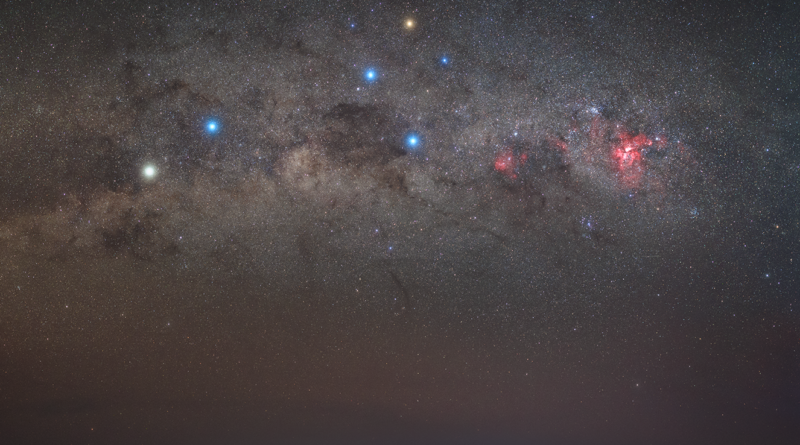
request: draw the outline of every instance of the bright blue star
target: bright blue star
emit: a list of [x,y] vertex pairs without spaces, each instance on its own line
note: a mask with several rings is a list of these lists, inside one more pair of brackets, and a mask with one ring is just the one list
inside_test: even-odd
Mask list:
[[421,140],[421,139],[419,135],[415,133],[411,133],[406,136],[406,137],[405,141],[408,148],[413,150],[414,149],[420,144]]
[[450,61],[448,57],[445,56],[440,58],[440,63],[443,65],[448,65]]
[[370,82],[374,82],[378,78],[378,74],[376,70],[371,68],[365,71],[364,76],[366,81],[372,83]]
[[213,120],[208,120],[206,123],[206,129],[209,133],[213,134],[218,132],[220,128],[220,127],[219,123],[215,120],[211,119]]

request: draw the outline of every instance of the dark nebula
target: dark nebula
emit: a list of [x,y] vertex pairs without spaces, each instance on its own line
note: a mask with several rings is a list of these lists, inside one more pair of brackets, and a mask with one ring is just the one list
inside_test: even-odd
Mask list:
[[794,2],[703,2],[455,1],[427,2],[11,2],[0,8],[0,444],[488,443],[495,444],[790,444],[800,437],[800,269],[800,189],[800,5]]

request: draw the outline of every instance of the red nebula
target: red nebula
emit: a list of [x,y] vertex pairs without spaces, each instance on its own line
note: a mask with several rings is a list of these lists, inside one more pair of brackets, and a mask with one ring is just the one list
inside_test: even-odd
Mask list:
[[644,147],[653,145],[653,141],[643,134],[633,135],[622,128],[617,136],[618,142],[612,146],[611,157],[624,185],[628,187],[638,187],[641,177],[644,172],[644,165],[641,150]]
[[502,149],[496,156],[494,166],[495,170],[515,180],[517,176],[515,172],[518,162],[517,158],[513,154],[512,150],[508,149]]
[[568,152],[568,146],[567,142],[559,138],[552,137],[548,137],[548,141],[553,148],[557,148],[564,152]]

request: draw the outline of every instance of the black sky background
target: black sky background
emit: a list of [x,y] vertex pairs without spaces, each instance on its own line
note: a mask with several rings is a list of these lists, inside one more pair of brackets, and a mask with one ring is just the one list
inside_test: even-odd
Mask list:
[[800,433],[800,323],[798,319],[798,180],[800,175],[798,70],[800,7],[796,2],[241,2],[8,2],[0,11],[0,443],[422,443],[619,444],[795,443]]

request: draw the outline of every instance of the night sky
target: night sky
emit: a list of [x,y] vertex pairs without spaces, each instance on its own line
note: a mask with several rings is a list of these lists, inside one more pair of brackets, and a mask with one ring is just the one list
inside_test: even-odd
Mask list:
[[278,2],[76,2],[4,1],[0,14],[0,444],[422,444],[795,444],[800,434],[800,5],[796,2],[602,1]]

